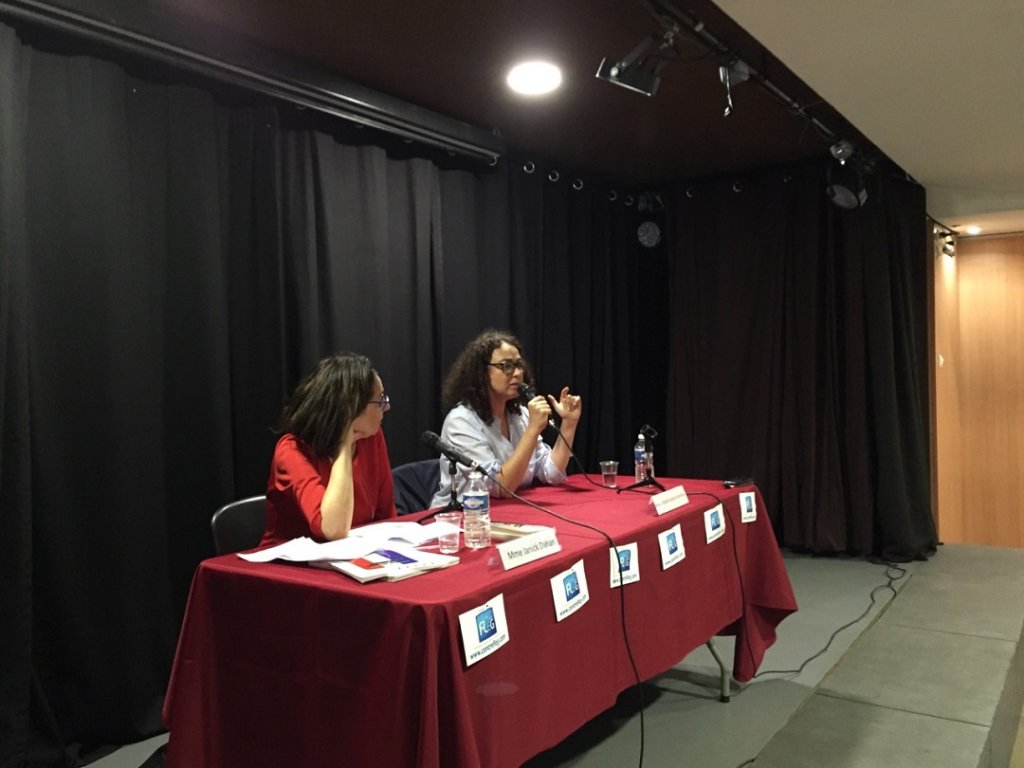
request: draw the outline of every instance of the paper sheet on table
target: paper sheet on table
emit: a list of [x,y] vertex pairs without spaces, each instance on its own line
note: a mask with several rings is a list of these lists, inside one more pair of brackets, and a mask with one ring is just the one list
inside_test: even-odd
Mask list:
[[350,560],[362,557],[390,542],[404,542],[413,546],[419,546],[437,539],[439,533],[456,528],[448,523],[436,521],[427,525],[410,522],[386,522],[353,528],[347,538],[328,542],[317,542],[307,537],[300,537],[266,549],[250,553],[238,553],[239,557],[251,562],[269,562],[275,560],[284,560],[294,562],[310,562]]
[[378,545],[391,541],[398,541],[407,543],[414,546],[420,546],[438,538],[439,533],[455,528],[451,524],[438,521],[425,525],[413,522],[384,522],[359,527],[351,530],[349,537],[371,541]]
[[250,553],[238,553],[239,557],[251,562],[269,562],[276,559],[297,562],[311,562],[355,559],[364,556],[376,548],[376,541],[351,536],[348,538],[325,542],[317,542],[307,537],[300,537],[266,549]]

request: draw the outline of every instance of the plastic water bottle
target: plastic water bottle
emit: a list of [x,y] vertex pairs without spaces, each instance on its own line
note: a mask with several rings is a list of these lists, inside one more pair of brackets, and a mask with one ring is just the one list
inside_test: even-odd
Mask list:
[[635,473],[635,482],[641,482],[647,479],[648,475],[648,458],[650,455],[647,451],[645,437],[642,432],[637,435],[637,441],[634,447]]
[[490,511],[490,495],[480,470],[474,470],[470,473],[468,482],[461,498],[463,509],[463,526],[465,543],[468,548],[477,549],[488,547],[491,542]]

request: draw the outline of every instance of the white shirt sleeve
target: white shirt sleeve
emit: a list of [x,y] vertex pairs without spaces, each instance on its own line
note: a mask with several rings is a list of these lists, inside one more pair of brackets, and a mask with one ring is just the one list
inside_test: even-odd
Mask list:
[[[510,438],[506,439],[501,433],[497,423],[486,424],[472,408],[461,404],[451,410],[445,419],[442,429],[441,438],[478,463],[488,475],[496,476],[502,464],[509,458],[528,424],[528,412],[521,405],[518,414],[510,415],[509,422]],[[537,445],[519,487],[530,486],[535,480],[547,484],[562,484],[566,478],[566,473],[558,468],[550,458],[551,448],[538,436]],[[449,459],[440,457],[440,487],[432,502],[431,507],[444,506],[450,498],[451,480],[449,473]],[[457,464],[456,495],[460,493],[468,479],[470,469]],[[500,496],[500,490],[490,477],[485,477],[492,496]]]

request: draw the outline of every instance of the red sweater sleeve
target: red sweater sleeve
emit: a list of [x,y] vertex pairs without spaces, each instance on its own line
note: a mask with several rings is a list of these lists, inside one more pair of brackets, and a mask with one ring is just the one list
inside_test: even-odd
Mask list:
[[267,491],[268,503],[268,533],[274,533],[275,540],[282,541],[304,535],[323,541],[320,506],[330,474],[331,463],[329,459],[318,459],[308,447],[291,434],[285,434],[279,440],[275,449]]
[[[276,446],[267,487],[267,529],[261,542],[261,547],[278,543],[306,535],[323,542],[321,503],[330,477],[332,461],[326,458],[317,458],[307,446],[293,435],[285,434],[279,440]],[[374,436],[358,441],[353,462],[354,505],[352,527],[396,516],[391,469],[383,433],[379,430]]]

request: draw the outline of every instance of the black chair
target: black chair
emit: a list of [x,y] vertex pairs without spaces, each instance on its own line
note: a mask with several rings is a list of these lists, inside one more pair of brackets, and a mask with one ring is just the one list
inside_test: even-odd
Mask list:
[[261,495],[235,501],[221,507],[211,517],[211,526],[216,552],[220,555],[255,548],[259,543],[266,526],[266,497]]
[[396,510],[401,515],[428,509],[431,501],[439,486],[440,466],[437,458],[403,464],[392,469]]

